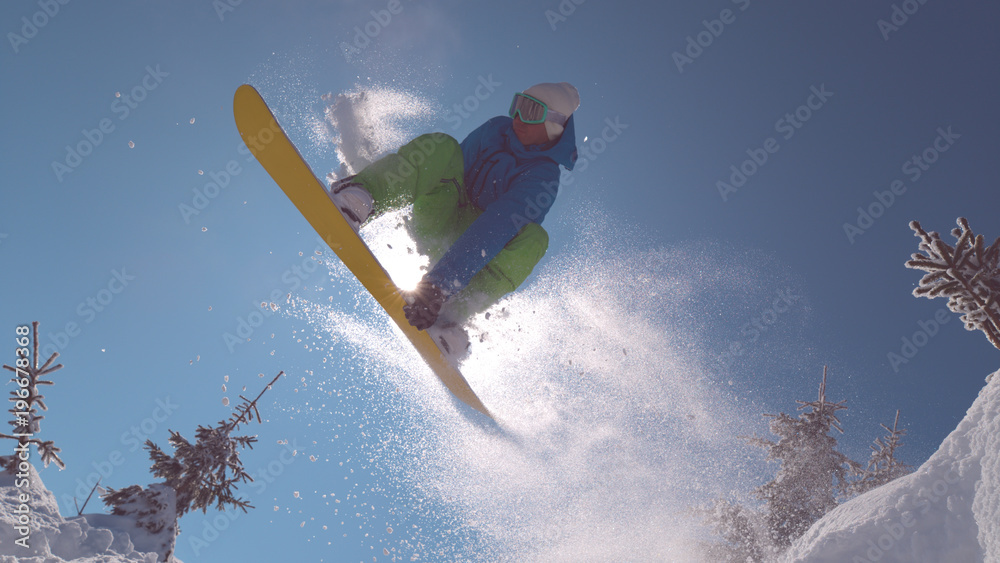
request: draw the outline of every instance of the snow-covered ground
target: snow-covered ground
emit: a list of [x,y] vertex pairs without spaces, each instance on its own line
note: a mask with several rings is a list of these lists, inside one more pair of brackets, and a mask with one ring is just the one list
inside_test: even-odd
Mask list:
[[958,426],[943,442],[939,449],[916,471],[856,498],[834,509],[811,527],[792,547],[786,555],[785,563],[910,563],[914,562],[937,563],[1000,563],[1000,377],[996,371]]
[[[166,544],[169,550],[173,548],[173,538],[150,534],[135,527],[135,521],[129,517],[100,514],[89,514],[65,519],[59,512],[57,502],[53,494],[47,490],[40,476],[33,466],[29,465],[27,471],[20,476],[0,470],[0,563],[58,563],[66,561],[81,563],[108,563],[131,562],[154,563],[161,559],[157,550]],[[175,563],[182,563],[178,560],[170,559]],[[24,520],[29,522],[25,528]]]

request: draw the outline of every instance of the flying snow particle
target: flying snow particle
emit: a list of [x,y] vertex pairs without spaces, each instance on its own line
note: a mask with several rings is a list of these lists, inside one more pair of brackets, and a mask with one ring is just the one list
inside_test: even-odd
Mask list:
[[202,227],[202,232],[207,232],[207,227]]
[[131,149],[135,147],[135,142],[130,140],[128,143],[129,148]]
[[115,95],[116,98],[120,98],[121,96],[120,90],[119,92],[116,92]]
[[222,402],[223,406],[227,406],[229,405],[229,401],[228,397],[223,397]]
[[204,171],[201,169],[200,169],[196,172],[200,175],[204,175]]
[[293,491],[293,496],[296,498],[300,498],[300,492],[298,491]]
[[194,124],[195,122],[195,118],[191,118],[189,122],[190,124]]
[[222,391],[225,392],[227,391],[227,387],[224,383],[222,386]]
[[229,375],[227,374],[228,375],[224,375],[224,381],[227,382],[229,381]]
[[390,554],[389,550],[387,548],[383,548],[383,552],[385,556],[389,556]]
[[392,534],[393,532],[393,528],[391,527],[387,527],[387,533]]

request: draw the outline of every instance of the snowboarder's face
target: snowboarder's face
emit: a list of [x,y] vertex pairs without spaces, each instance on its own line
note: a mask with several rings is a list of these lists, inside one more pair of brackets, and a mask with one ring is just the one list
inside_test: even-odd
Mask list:
[[519,140],[524,146],[544,144],[549,142],[548,134],[546,129],[544,123],[532,124],[524,124],[519,115],[514,117],[513,124],[513,128],[516,135]]

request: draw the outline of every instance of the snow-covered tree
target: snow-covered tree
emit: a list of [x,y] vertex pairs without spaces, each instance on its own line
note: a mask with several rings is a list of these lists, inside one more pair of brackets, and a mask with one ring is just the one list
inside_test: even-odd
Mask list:
[[959,227],[952,230],[952,234],[957,240],[954,248],[941,240],[939,233],[924,231],[918,221],[912,221],[909,226],[921,240],[918,247],[922,253],[914,253],[906,263],[906,267],[927,272],[913,291],[914,296],[927,298],[946,297],[950,311],[960,314],[967,330],[982,330],[993,345],[1000,350],[1000,237],[987,248],[982,235],[974,235],[965,217],[957,220]]
[[695,514],[700,517],[703,523],[711,528],[718,540],[702,544],[702,554],[705,560],[720,563],[761,563],[771,559],[775,551],[770,541],[764,515],[761,511],[723,498],[718,498],[707,505],[695,509]]
[[765,503],[765,522],[772,543],[780,549],[789,546],[793,540],[801,536],[813,523],[836,506],[849,493],[847,476],[860,470],[860,465],[836,450],[837,439],[829,434],[834,429],[843,434],[836,412],[847,409],[846,401],[828,402],[825,396],[827,370],[824,366],[823,380],[816,401],[798,401],[801,412],[797,418],[787,414],[771,415],[770,431],[779,438],[775,441],[755,437],[750,442],[767,450],[767,459],[779,461],[780,467],[774,479],[753,491],[754,495]]
[[[229,419],[221,421],[214,427],[198,426],[196,433],[196,442],[192,444],[178,432],[170,430],[169,443],[174,447],[174,455],[169,455],[149,439],[145,444],[152,462],[151,471],[176,493],[174,510],[178,518],[189,511],[201,509],[204,514],[213,503],[218,510],[225,510],[227,505],[239,508],[245,512],[254,506],[234,495],[239,483],[253,481],[244,469],[239,453],[242,448],[251,447],[258,439],[254,436],[233,436],[232,432],[239,429],[240,425],[261,418],[255,404],[261,397],[285,372],[280,372],[253,401],[241,396],[243,403]],[[102,497],[105,504],[118,511],[143,491],[136,486],[118,490],[111,489]]]
[[172,560],[176,538],[180,531],[177,521],[178,517],[175,511],[176,501],[176,492],[170,487],[162,483],[155,483],[145,489],[137,484],[113,492],[113,502],[109,502],[110,494],[104,498],[105,502],[113,506],[112,515],[129,517],[140,532],[128,530],[136,543],[140,536],[145,539],[140,543],[160,554],[160,561],[168,562]]
[[[14,372],[12,379],[16,389],[10,391],[12,407],[9,411],[15,416],[9,423],[14,429],[12,435],[0,433],[0,437],[14,440],[18,442],[14,453],[21,454],[29,450],[31,444],[35,445],[45,466],[54,461],[60,468],[65,468],[65,464],[59,456],[60,448],[56,447],[53,441],[43,441],[34,436],[40,432],[40,421],[45,417],[38,414],[38,409],[48,410],[43,396],[38,389],[41,385],[53,385],[53,382],[42,378],[62,368],[62,364],[52,365],[59,355],[56,351],[41,365],[39,365],[38,346],[38,324],[36,320],[32,325],[31,355],[29,356],[28,326],[20,326],[16,328],[17,358],[14,366],[4,365],[4,369]],[[16,455],[6,460],[16,462],[19,456]]]
[[883,437],[876,438],[870,447],[872,451],[867,466],[860,474],[860,478],[849,485],[851,492],[855,494],[862,494],[912,472],[912,467],[904,463],[895,457],[897,449],[903,445],[902,438],[906,433],[905,429],[898,428],[899,414],[897,410],[892,429],[885,425],[881,425],[888,434]]
[[173,541],[180,532],[177,520],[187,512],[199,509],[205,514],[211,505],[222,511],[228,506],[237,507],[245,512],[252,507],[248,501],[234,496],[239,484],[254,480],[245,471],[239,455],[241,449],[252,446],[258,439],[254,436],[234,436],[230,434],[242,424],[261,419],[257,406],[258,401],[285,372],[280,372],[252,401],[241,395],[242,404],[228,420],[221,421],[214,427],[198,426],[195,441],[194,445],[178,433],[170,429],[169,443],[174,447],[174,456],[169,455],[149,439],[145,444],[153,463],[150,471],[156,476],[165,480],[161,483],[155,483],[146,488],[134,485],[119,489],[108,488],[102,496],[103,503],[112,508],[112,514],[130,517],[144,534],[157,538],[160,544],[156,548],[162,556],[161,561],[171,561],[173,549]]

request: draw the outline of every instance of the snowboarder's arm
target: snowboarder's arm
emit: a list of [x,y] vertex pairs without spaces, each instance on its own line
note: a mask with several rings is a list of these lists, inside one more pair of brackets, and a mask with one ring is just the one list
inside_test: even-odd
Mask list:
[[486,209],[451,247],[425,278],[444,290],[449,295],[453,295],[466,286],[475,274],[489,264],[511,239],[515,237],[524,225],[532,222],[541,223],[555,198],[558,184],[558,167],[531,172],[515,179],[510,190]]

